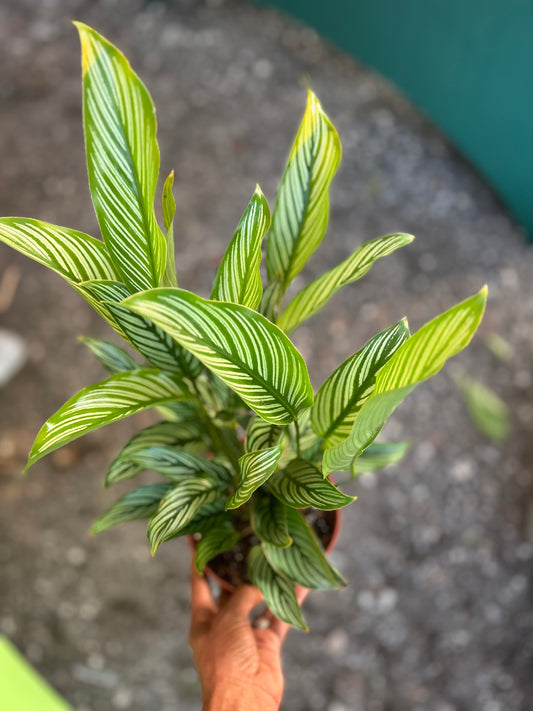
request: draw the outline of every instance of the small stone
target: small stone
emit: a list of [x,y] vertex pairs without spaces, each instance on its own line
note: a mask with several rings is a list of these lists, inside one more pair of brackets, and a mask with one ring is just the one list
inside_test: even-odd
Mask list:
[[332,630],[326,639],[326,649],[329,654],[335,657],[339,657],[345,654],[349,645],[349,638],[345,630],[338,628],[333,630]]
[[86,551],[82,547],[74,546],[69,548],[66,555],[67,562],[71,565],[75,567],[79,567],[85,563],[87,559],[87,555]]
[[0,387],[9,382],[12,378],[22,367],[26,359],[26,346],[23,340],[17,335],[11,332],[4,330],[0,330]]

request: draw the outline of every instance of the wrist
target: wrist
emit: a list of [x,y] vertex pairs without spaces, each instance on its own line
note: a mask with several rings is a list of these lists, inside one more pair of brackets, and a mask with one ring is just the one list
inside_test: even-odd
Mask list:
[[279,711],[280,702],[278,702],[269,694],[260,689],[254,688],[244,688],[241,686],[236,686],[229,683],[217,684],[208,694],[204,694],[204,698],[202,711],[249,711],[255,708],[259,708],[263,711]]

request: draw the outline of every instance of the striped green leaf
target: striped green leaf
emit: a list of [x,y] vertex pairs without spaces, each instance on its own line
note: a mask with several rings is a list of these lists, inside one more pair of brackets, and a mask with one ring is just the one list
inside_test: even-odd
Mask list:
[[329,210],[328,188],[340,162],[341,146],[337,132],[324,112],[316,96],[310,90],[303,119],[293,145],[278,193],[267,244],[266,258],[269,281],[280,281],[284,291],[323,239],[327,226]]
[[156,512],[160,502],[173,485],[165,482],[143,486],[123,496],[94,523],[91,533],[97,533],[122,523],[126,522],[150,517]]
[[268,560],[275,570],[293,582],[305,587],[313,589],[327,589],[340,588],[345,585],[345,580],[341,575],[327,560],[322,547],[312,530],[300,512],[293,509],[288,509],[287,514],[289,534],[292,539],[292,544],[284,549],[266,543],[263,547]]
[[272,568],[260,546],[254,546],[250,551],[247,561],[247,567],[251,581],[261,592],[267,605],[272,613],[280,619],[297,628],[307,632],[308,628],[302,616],[295,592],[294,584],[278,573]]
[[220,496],[219,483],[211,477],[202,476],[194,478],[187,478],[177,483],[165,496],[162,500],[157,511],[150,520],[147,532],[153,555],[162,543],[181,534],[183,528],[193,520],[195,516],[202,507],[215,501]]
[[263,315],[271,321],[276,322],[279,312],[279,306],[283,296],[284,291],[280,281],[274,281],[266,286],[260,303],[257,309],[259,313]]
[[283,429],[281,426],[273,425],[257,416],[253,416],[249,422],[246,431],[245,447],[247,452],[251,452],[272,447],[278,443]]
[[223,524],[225,522],[233,522],[232,515],[224,511],[224,501],[222,497],[212,502],[201,507],[190,522],[186,526],[180,530],[179,536],[193,535],[198,533],[205,534],[213,528]]
[[149,320],[123,307],[119,304],[131,294],[123,284],[118,282],[102,281],[92,281],[80,285],[87,291],[103,302],[121,328],[132,345],[154,366],[170,372],[176,372],[190,378],[194,378],[201,372],[202,366],[200,362],[186,350],[180,346],[164,331]]
[[487,290],[485,286],[480,292],[453,307],[426,324],[403,344],[378,373],[374,390],[370,398],[364,403],[357,416],[349,436],[338,445],[325,451],[323,461],[323,470],[325,475],[336,470],[351,471],[353,461],[375,438],[388,418],[416,385],[437,373],[448,359],[460,352],[470,341],[482,318],[486,301]]
[[375,239],[363,244],[347,259],[312,282],[295,296],[281,316],[276,322],[286,333],[291,333],[302,323],[320,310],[336,292],[346,285],[356,281],[366,274],[377,260],[390,254],[399,248],[408,244],[415,238],[411,235],[402,233],[389,235]]
[[201,540],[197,542],[195,552],[195,567],[198,573],[202,574],[207,564],[216,556],[226,552],[232,550],[242,537],[242,533],[238,532],[228,521],[221,524],[223,525],[214,526],[202,536]]
[[398,462],[403,458],[409,446],[409,442],[394,442],[378,443],[374,442],[364,450],[360,456],[353,460],[351,471],[354,476],[367,472],[372,472]]
[[287,507],[274,497],[269,495],[267,496],[258,496],[254,497],[252,505],[251,524],[254,532],[260,540],[271,545],[283,548],[291,544],[291,539],[288,532],[287,519]]
[[233,509],[237,508],[249,500],[252,495],[257,488],[266,482],[276,469],[282,452],[280,445],[269,448],[247,453],[239,459],[240,471],[240,476],[238,485],[235,491],[226,501],[225,505],[226,509]]
[[343,441],[349,435],[358,412],[373,390],[376,375],[379,371],[409,336],[409,329],[405,318],[395,325],[381,332],[371,339],[363,348],[348,359],[324,382],[317,394],[311,410],[311,423],[315,432],[325,439],[325,447],[332,447]]
[[175,213],[176,205],[172,191],[174,179],[174,171],[171,172],[164,183],[162,197],[162,204],[163,218],[165,229],[166,251],[166,265],[161,284],[163,286],[177,286],[176,264],[175,259],[174,236],[173,222]]
[[187,391],[178,379],[154,369],[139,369],[113,375],[107,379],[83,389],[72,398],[45,422],[37,436],[30,453],[26,470],[44,456],[73,440],[98,428],[162,403],[187,397]]
[[138,368],[139,364],[122,348],[110,342],[100,339],[84,337],[78,339],[89,348],[89,349],[108,371],[114,374],[127,370],[132,370]]
[[256,312],[237,304],[207,301],[187,291],[176,289],[157,289],[130,297],[123,303],[126,307],[154,322],[192,353],[243,399],[260,417],[274,424],[286,424],[295,419],[299,410],[311,404],[313,395],[306,366],[302,357],[282,331]]
[[105,487],[122,480],[133,477],[142,470],[142,466],[132,461],[130,457],[136,452],[152,446],[163,445],[173,446],[186,444],[195,441],[200,441],[203,435],[200,423],[195,421],[188,422],[162,422],[151,426],[140,431],[125,445],[117,457],[112,462],[105,477]]
[[256,190],[241,219],[223,258],[216,275],[210,299],[241,304],[255,310],[261,301],[262,287],[260,271],[261,251],[262,240],[270,225],[270,210],[261,189],[257,185]]
[[121,52],[95,31],[82,23],[75,23],[80,35],[82,58],[84,128],[90,191],[104,241],[123,282],[136,291],[159,285],[164,272],[166,261],[166,248],[165,239],[156,221],[154,209],[154,198],[159,168],[159,151],[156,139],[156,126],[155,111],[149,94]]
[[478,381],[464,375],[458,379],[458,384],[463,394],[470,416],[477,427],[485,436],[495,442],[501,442],[508,436],[511,422],[508,407],[494,392]]
[[177,479],[188,476],[192,477],[200,473],[206,474],[227,485],[232,482],[232,475],[224,466],[217,462],[201,458],[186,450],[167,445],[160,444],[133,451],[128,456],[131,461],[145,469],[154,471],[168,478]]
[[281,502],[290,507],[299,509],[313,507],[322,510],[334,510],[345,506],[353,502],[356,497],[347,496],[337,489],[329,480],[325,479],[319,470],[311,463],[304,460],[295,459],[283,470],[272,476],[269,481],[269,486],[272,492]]

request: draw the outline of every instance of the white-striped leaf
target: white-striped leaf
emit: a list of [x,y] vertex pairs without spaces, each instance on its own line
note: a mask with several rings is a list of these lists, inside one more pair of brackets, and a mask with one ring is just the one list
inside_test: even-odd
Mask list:
[[279,314],[279,306],[284,292],[281,282],[276,280],[267,285],[265,289],[260,303],[257,309],[259,313],[263,315],[271,321],[275,323]]
[[409,337],[409,329],[405,318],[395,325],[381,332],[367,342],[363,348],[344,362],[323,384],[317,394],[311,410],[311,423],[315,432],[325,439],[325,447],[332,447],[343,441],[349,435],[358,412],[373,390],[376,375],[394,353]]
[[257,496],[253,498],[251,513],[251,524],[254,532],[260,540],[271,545],[284,548],[291,544],[291,539],[288,532],[287,519],[287,507],[270,494],[263,496]]
[[400,461],[405,454],[409,446],[409,442],[390,442],[378,443],[374,442],[364,450],[360,456],[353,460],[351,471],[354,477],[362,473],[375,471]]
[[408,244],[415,238],[411,235],[402,233],[389,235],[375,239],[363,244],[347,259],[312,282],[295,296],[281,316],[276,322],[286,333],[291,333],[302,323],[320,310],[337,291],[365,275],[377,260],[390,254],[399,248]]
[[347,496],[340,491],[329,480],[324,478],[320,471],[310,462],[303,460],[295,459],[283,470],[272,476],[269,481],[269,486],[273,493],[281,502],[290,507],[299,509],[313,507],[322,510],[334,510],[345,506],[353,502],[356,497]]
[[237,508],[249,500],[252,495],[257,488],[266,482],[276,469],[281,455],[281,446],[278,445],[273,447],[247,453],[239,459],[240,471],[240,477],[238,485],[235,491],[226,501],[225,505],[226,509],[233,509]]
[[213,528],[218,526],[225,522],[229,522],[233,521],[232,515],[224,511],[224,502],[223,498],[219,498],[214,501],[201,507],[197,512],[193,518],[185,527],[181,529],[179,535],[182,536],[191,535],[199,533],[204,534]]
[[316,96],[310,90],[303,119],[293,145],[278,193],[267,244],[267,270],[270,281],[280,281],[284,290],[303,267],[309,257],[322,241],[327,226],[329,209],[328,188],[340,162],[341,146],[337,132],[324,112]]
[[175,259],[174,236],[173,222],[175,213],[176,205],[172,191],[174,179],[174,171],[171,171],[164,184],[162,195],[162,206],[163,218],[165,229],[166,251],[166,265],[161,284],[163,286],[177,286],[176,263]]
[[174,376],[170,376],[154,369],[139,369],[116,374],[105,380],[81,390],[45,422],[38,434],[31,450],[26,469],[47,454],[75,439],[104,425],[112,423],[146,409],[168,401],[177,400],[188,396],[188,392],[182,383]]
[[167,445],[161,444],[148,447],[131,452],[128,456],[131,461],[145,469],[154,471],[168,478],[177,479],[188,476],[192,477],[200,473],[206,474],[227,485],[232,483],[233,478],[231,473],[221,464],[212,460],[203,459],[186,450]]
[[338,445],[325,451],[323,461],[323,470],[325,475],[336,470],[350,471],[354,460],[375,438],[388,418],[417,384],[427,379],[439,371],[447,360],[462,350],[468,344],[475,332],[482,318],[485,306],[487,290],[485,286],[480,292],[453,307],[426,324],[406,341],[378,373],[372,395],[363,405],[356,418],[352,429],[348,437]]
[[132,370],[140,367],[128,353],[120,347],[110,342],[100,339],[85,337],[80,337],[79,340],[89,348],[89,349],[108,371],[112,373],[116,373],[128,370]]
[[119,304],[131,294],[123,284],[118,282],[102,281],[92,281],[80,285],[87,291],[103,302],[123,331],[132,345],[156,367],[181,374],[194,379],[201,371],[202,365],[194,356],[179,345],[164,331],[149,320],[123,307]]
[[274,570],[268,561],[261,546],[253,546],[247,558],[247,567],[251,581],[261,592],[267,605],[273,614],[280,619],[297,628],[307,632],[308,628],[302,616],[295,592],[294,584]]
[[159,151],[156,139],[156,125],[155,112],[149,93],[133,71],[122,53],[94,30],[81,23],[75,23],[80,35],[82,58],[84,127],[90,192],[105,243],[122,280],[134,290],[140,290],[158,285],[164,273],[166,261],[166,248],[165,239],[156,221],[154,209],[154,198],[159,168]]
[[260,271],[261,251],[262,240],[270,225],[270,210],[261,189],[257,185],[256,190],[241,219],[223,258],[216,275],[210,299],[241,304],[255,310],[261,301],[262,287]]
[[125,445],[117,457],[112,462],[105,477],[105,487],[122,480],[133,477],[142,470],[142,466],[133,462],[130,458],[135,452],[152,446],[163,445],[173,446],[201,440],[203,436],[200,423],[194,420],[189,422],[162,422],[151,426],[140,431]]
[[283,332],[259,314],[243,306],[231,303],[207,301],[185,290],[160,288],[132,296],[124,302],[125,306],[154,322],[192,353],[242,398],[262,418],[275,424],[286,424],[295,419],[299,410],[311,404],[313,395],[306,366],[302,357]]
[[150,520],[148,527],[148,537],[153,555],[162,543],[181,534],[182,529],[191,522],[200,509],[207,504],[213,503],[220,495],[219,484],[214,478],[203,476],[192,479],[187,478],[176,484],[165,496],[161,502],[157,511]]
[[196,543],[195,556],[195,567],[198,573],[202,574],[207,564],[216,556],[226,552],[232,550],[242,537],[242,533],[238,532],[229,522],[214,526],[202,536],[201,540]]
[[257,416],[253,416],[249,422],[246,430],[245,447],[247,452],[258,451],[256,450],[265,449],[275,446],[278,442],[283,431],[283,427],[269,423]]
[[122,497],[96,521],[91,530],[92,533],[97,533],[122,523],[145,518],[149,518],[156,512],[160,502],[173,484],[165,483],[148,484],[128,493]]
[[281,548],[265,543],[263,547],[267,558],[276,571],[280,573],[293,582],[305,587],[313,589],[329,589],[340,588],[345,585],[345,581],[341,574],[327,561],[322,546],[300,512],[293,509],[287,509],[288,531],[293,543],[289,547]]

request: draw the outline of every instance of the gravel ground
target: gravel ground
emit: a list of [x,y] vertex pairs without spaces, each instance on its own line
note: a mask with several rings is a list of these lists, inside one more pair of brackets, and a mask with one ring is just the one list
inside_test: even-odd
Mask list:
[[[87,190],[82,143],[77,35],[67,20],[77,18],[95,26],[123,49],[150,88],[158,108],[163,173],[176,168],[178,266],[183,287],[207,293],[218,261],[257,181],[271,201],[305,100],[304,86],[311,85],[339,129],[345,156],[332,192],[330,234],[296,286],[344,258],[365,239],[401,229],[418,235],[414,244],[381,262],[362,281],[340,293],[328,309],[296,333],[297,344],[308,358],[315,385],[373,334],[407,314],[413,328],[489,282],[490,302],[481,335],[497,331],[513,346],[513,357],[504,365],[478,339],[454,364],[491,385],[513,410],[513,431],[506,445],[496,448],[474,430],[448,370],[412,395],[385,430],[385,438],[409,438],[413,445],[404,462],[376,476],[366,475],[350,487],[360,498],[344,516],[344,527],[334,558],[351,582],[341,593],[314,593],[305,604],[311,634],[292,633],[285,648],[286,711],[515,711],[533,708],[531,575],[533,555],[532,382],[533,253],[491,191],[446,142],[393,88],[288,19],[237,0],[185,1],[148,6],[117,0],[3,0],[0,6],[0,214],[24,214],[98,234]],[[26,366],[0,392],[0,628],[78,711],[200,709],[199,688],[186,640],[188,620],[188,550],[182,541],[171,542],[151,560],[142,525],[132,525],[93,538],[86,535],[92,521],[117,495],[101,487],[106,464],[135,429],[151,421],[149,413],[86,437],[42,461],[25,481],[17,478],[35,433],[43,420],[79,388],[104,376],[100,368],[76,340],[78,334],[110,337],[106,327],[59,278],[7,249],[0,248],[0,326],[24,338],[28,354]]]

